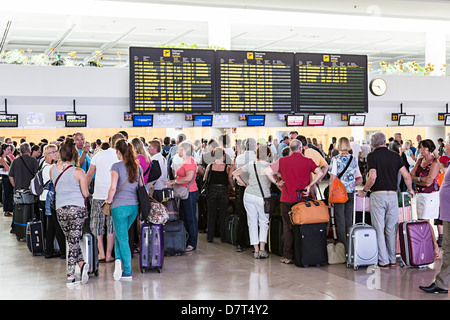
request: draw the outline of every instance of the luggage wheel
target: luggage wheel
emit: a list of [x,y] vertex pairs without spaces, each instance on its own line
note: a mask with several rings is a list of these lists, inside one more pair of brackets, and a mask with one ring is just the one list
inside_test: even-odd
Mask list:
[[145,273],[145,269],[144,268],[140,268],[141,273]]
[[157,269],[158,273],[161,273],[162,272],[162,268],[160,267],[158,268]]
[[99,274],[98,270],[94,272],[94,274],[97,278],[99,275]]

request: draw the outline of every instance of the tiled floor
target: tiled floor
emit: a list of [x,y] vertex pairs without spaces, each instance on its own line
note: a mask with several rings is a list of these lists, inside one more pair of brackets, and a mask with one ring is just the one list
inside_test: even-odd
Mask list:
[[24,242],[18,242],[15,236],[9,233],[12,218],[6,218],[0,210],[0,299],[80,300],[118,299],[131,300],[155,299],[172,300],[326,300],[340,299],[363,300],[394,300],[398,299],[439,300],[449,300],[449,295],[427,294],[418,289],[418,285],[429,285],[440,268],[440,260],[423,269],[411,269],[398,267],[385,270],[362,267],[356,271],[347,268],[345,264],[305,268],[281,264],[278,256],[271,254],[268,259],[254,260],[250,249],[238,254],[234,246],[221,242],[217,237],[213,243],[207,243],[205,234],[199,234],[199,244],[197,250],[178,257],[166,257],[162,273],[150,272],[143,274],[139,271],[139,259],[136,254],[132,261],[133,277],[132,281],[113,281],[113,264],[101,264],[98,277],[92,276],[87,284],[68,289],[65,282],[65,261],[58,258],[45,260],[43,256],[32,256]]

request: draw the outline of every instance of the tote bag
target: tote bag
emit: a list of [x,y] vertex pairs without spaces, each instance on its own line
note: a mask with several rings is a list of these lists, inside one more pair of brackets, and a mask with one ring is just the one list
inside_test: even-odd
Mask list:
[[350,158],[346,166],[342,172],[336,177],[329,189],[329,193],[328,200],[329,203],[345,203],[348,201],[348,197],[346,188],[342,182],[341,183],[340,179],[346,171],[350,165],[353,159],[353,156],[350,156]]

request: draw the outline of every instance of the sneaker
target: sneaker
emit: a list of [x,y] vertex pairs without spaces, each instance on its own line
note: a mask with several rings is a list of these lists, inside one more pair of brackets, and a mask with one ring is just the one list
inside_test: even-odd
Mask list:
[[88,282],[89,278],[88,272],[89,268],[89,264],[85,262],[81,268],[81,281],[84,285],[85,284]]
[[264,250],[260,250],[259,253],[259,257],[262,258],[267,258],[268,256],[268,255],[267,251]]
[[389,264],[383,265],[379,263],[378,264],[378,268],[383,269],[389,269]]
[[129,273],[122,272],[121,279],[126,280],[131,280],[132,278],[132,274],[131,272]]
[[193,251],[197,248],[192,247],[194,246],[189,245],[187,246],[185,251],[188,252]]
[[122,275],[122,266],[121,261],[120,259],[116,259],[115,262],[115,267],[113,275],[114,280],[119,281],[121,279]]

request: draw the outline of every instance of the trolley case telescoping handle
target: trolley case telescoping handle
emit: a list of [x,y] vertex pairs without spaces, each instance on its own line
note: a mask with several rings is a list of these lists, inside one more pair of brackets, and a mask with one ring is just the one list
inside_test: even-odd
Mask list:
[[[353,225],[357,224],[356,223],[356,202],[358,195],[357,197],[358,192],[355,192],[354,195],[354,199],[353,216]],[[365,212],[366,208],[365,204],[367,196],[366,195],[363,199],[362,218],[362,224],[365,224]]]
[[[402,206],[403,221],[406,222],[405,207],[405,195],[409,195],[409,192],[401,192]],[[412,201],[410,201],[411,209],[411,214],[412,212]],[[412,214],[411,215],[412,217]]]

